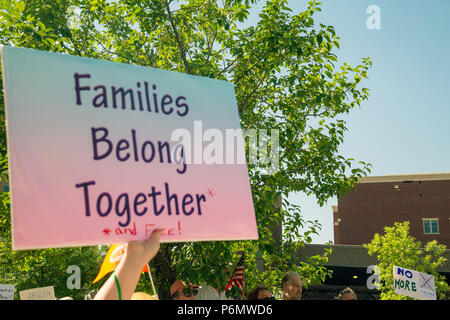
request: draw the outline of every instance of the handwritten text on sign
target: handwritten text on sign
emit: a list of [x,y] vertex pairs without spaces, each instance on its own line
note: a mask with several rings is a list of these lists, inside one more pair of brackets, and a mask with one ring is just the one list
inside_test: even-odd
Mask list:
[[434,282],[434,276],[416,271],[394,266],[393,269],[394,285],[394,289],[395,293],[411,297],[416,299],[427,300],[436,300],[436,292]]
[[[2,56],[6,96],[13,225],[14,249],[88,245],[145,239],[154,228],[166,228],[162,241],[232,240],[257,238],[256,224],[246,165],[191,164],[185,160],[185,148],[183,143],[172,141],[172,133],[178,129],[192,130],[195,121],[201,121],[204,127],[214,128],[224,132],[229,129],[240,130],[240,126],[233,86],[226,82],[161,70],[18,48],[2,47]],[[238,144],[243,146],[242,136],[237,135]]]
[[53,286],[49,286],[47,287],[43,287],[25,290],[19,292],[20,298],[22,300],[55,300],[54,288]]
[[0,284],[0,300],[12,300],[14,299],[15,285],[4,284]]

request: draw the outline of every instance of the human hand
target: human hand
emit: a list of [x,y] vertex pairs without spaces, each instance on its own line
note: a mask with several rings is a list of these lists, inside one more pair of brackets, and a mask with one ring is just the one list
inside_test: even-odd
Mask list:
[[135,263],[136,263],[139,268],[141,268],[154,258],[158,251],[160,247],[160,237],[164,229],[155,229],[152,233],[149,239],[142,241],[136,241],[128,242],[126,246],[126,259]]

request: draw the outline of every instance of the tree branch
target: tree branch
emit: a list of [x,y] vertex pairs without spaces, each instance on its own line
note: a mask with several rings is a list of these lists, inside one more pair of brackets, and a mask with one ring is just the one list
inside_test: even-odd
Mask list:
[[266,75],[265,73],[262,78],[255,86],[251,93],[247,95],[241,105],[243,107],[239,108],[239,112],[243,112],[246,108],[244,108],[245,105],[250,97],[254,94],[265,79]]
[[249,72],[250,71],[263,60],[266,56],[264,54],[259,60],[248,69],[243,72],[234,82],[235,86],[245,75],[245,72]]
[[237,57],[227,66],[218,73],[214,75],[214,79],[215,78],[227,71],[235,62],[239,60],[243,54],[242,52],[238,57]]
[[175,35],[175,36],[179,51],[187,73],[190,75],[191,71],[190,67],[186,58],[186,55],[182,41],[179,34],[176,26],[173,20],[171,10],[170,12],[169,2],[166,0],[165,4],[166,6],[167,13],[169,22]]
[[[208,47],[208,54],[205,64],[207,64],[208,63],[212,53],[212,48],[214,44],[218,31],[217,29],[216,32],[215,32],[212,40],[209,46]],[[208,40],[210,39],[207,39],[207,42],[209,42]]]

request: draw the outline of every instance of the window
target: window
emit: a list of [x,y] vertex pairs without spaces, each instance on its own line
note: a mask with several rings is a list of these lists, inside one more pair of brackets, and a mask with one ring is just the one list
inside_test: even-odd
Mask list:
[[424,233],[425,234],[439,234],[438,219],[439,218],[429,218],[427,219],[423,219]]

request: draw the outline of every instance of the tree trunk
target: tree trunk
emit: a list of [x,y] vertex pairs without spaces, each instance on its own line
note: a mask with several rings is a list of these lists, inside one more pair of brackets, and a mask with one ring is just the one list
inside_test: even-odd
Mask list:
[[160,249],[158,253],[153,260],[154,265],[156,273],[155,277],[157,280],[157,285],[158,295],[160,300],[165,300],[170,299],[170,287],[176,280],[176,270],[173,268],[170,253],[170,244],[161,244]]

